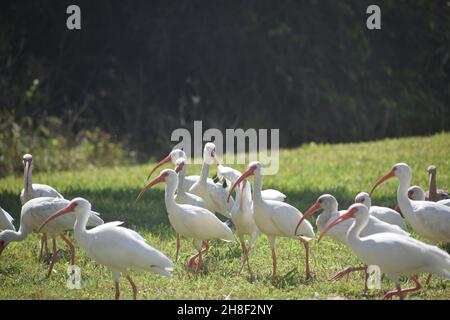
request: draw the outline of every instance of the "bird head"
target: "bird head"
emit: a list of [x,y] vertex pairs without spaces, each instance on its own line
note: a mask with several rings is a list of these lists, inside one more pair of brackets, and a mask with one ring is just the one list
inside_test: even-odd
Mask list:
[[205,162],[206,163],[210,165],[214,163],[219,164],[221,164],[220,163],[217,157],[216,147],[214,143],[210,142],[207,142],[204,147],[203,158]]
[[406,178],[410,179],[412,175],[410,167],[405,163],[397,163],[397,164],[393,166],[391,170],[389,171],[378,180],[375,184],[370,193],[370,197],[372,195],[375,189],[385,181],[393,177],[396,177],[400,179],[404,179]]
[[163,165],[167,163],[171,162],[176,165],[176,161],[181,158],[187,159],[186,154],[183,150],[179,149],[173,149],[167,156],[160,161],[159,162],[150,172],[147,177],[147,180],[149,180],[154,171]]
[[324,210],[328,209],[333,208],[337,211],[338,203],[335,197],[329,194],[324,194],[319,197],[318,198],[314,204],[305,212],[303,214],[301,218],[297,224],[295,231],[296,236],[297,235],[297,231],[302,222],[310,216],[320,210]]
[[140,201],[145,192],[155,185],[162,182],[171,183],[176,183],[177,185],[178,179],[177,173],[174,170],[170,169],[165,169],[163,170],[162,170],[159,176],[153,180],[141,190],[135,201],[136,203]]
[[357,194],[354,201],[356,202],[354,203],[362,203],[368,207],[370,208],[371,204],[371,199],[370,195],[366,192],[359,192],[361,193]]
[[368,208],[363,204],[361,203],[355,203],[349,207],[348,211],[336,219],[326,226],[324,230],[322,232],[318,240],[319,243],[323,237],[328,233],[328,231],[336,225],[342,222],[351,218],[356,218],[354,219],[358,221],[363,219],[367,219],[369,214]]
[[247,167],[247,168],[241,175],[233,184],[229,191],[228,198],[227,196],[227,200],[228,202],[230,198],[233,191],[236,187],[238,185],[244,180],[251,176],[255,174],[255,172],[260,175],[261,169],[262,167],[260,162],[256,161],[250,163]]

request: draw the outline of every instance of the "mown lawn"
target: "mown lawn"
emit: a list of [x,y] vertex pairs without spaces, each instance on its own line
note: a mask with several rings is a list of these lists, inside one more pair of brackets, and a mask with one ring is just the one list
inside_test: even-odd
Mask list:
[[[333,284],[329,280],[335,272],[348,266],[360,264],[345,247],[326,238],[320,244],[312,243],[312,267],[317,276],[309,281],[304,281],[304,251],[299,241],[278,238],[278,280],[273,283],[271,279],[271,259],[270,250],[265,236],[260,236],[250,256],[250,261],[255,274],[253,279],[245,272],[238,276],[234,275],[240,263],[241,253],[239,244],[212,243],[203,273],[196,275],[187,274],[186,261],[194,251],[191,241],[184,238],[182,245],[182,257],[175,265],[174,277],[168,279],[150,273],[132,274],[140,290],[139,299],[314,299],[338,298],[359,299],[380,299],[383,292],[372,291],[367,295],[363,294],[363,274],[353,274],[348,282],[344,280]],[[438,186],[450,187],[450,133],[445,133],[432,136],[385,140],[376,142],[327,145],[310,144],[294,149],[281,151],[280,172],[277,176],[264,177],[265,187],[278,189],[288,195],[287,201],[304,212],[321,193],[332,193],[338,200],[341,208],[349,207],[358,191],[368,191],[377,178],[397,162],[407,162],[413,169],[413,183],[427,188],[426,167],[434,163],[438,169]],[[91,201],[94,209],[100,213],[105,221],[124,220],[127,226],[140,232],[152,245],[173,258],[175,253],[175,234],[168,222],[163,199],[163,184],[147,193],[138,205],[133,202],[143,184],[149,169],[153,164],[102,168],[87,168],[83,171],[39,173],[39,159],[35,159],[34,182],[52,185],[70,199],[77,196],[81,196]],[[66,285],[70,254],[64,244],[59,240],[59,247],[63,249],[61,259],[56,265],[56,271],[50,279],[45,279],[47,264],[38,261],[39,237],[35,233],[22,243],[13,243],[5,249],[0,259],[0,299],[113,299],[114,289],[110,271],[87,258],[82,249],[78,249],[78,264],[82,271],[82,288],[78,290],[68,290]],[[19,171],[16,176],[11,176],[0,180],[0,205],[14,216],[18,227],[20,208],[19,194],[23,181]],[[408,299],[450,299],[450,281],[434,277],[432,283],[418,294],[410,295]],[[378,189],[374,196],[374,204],[391,206],[395,205],[397,181],[393,179]],[[132,298],[128,282],[122,278],[122,299]],[[393,283],[384,278],[381,291],[393,290]],[[190,166],[187,174],[198,174],[200,166]],[[422,275],[423,284],[426,275]]]

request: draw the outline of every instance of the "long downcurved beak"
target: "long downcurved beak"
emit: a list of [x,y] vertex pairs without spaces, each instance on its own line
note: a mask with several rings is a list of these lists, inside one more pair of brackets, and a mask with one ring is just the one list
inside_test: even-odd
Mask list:
[[152,181],[146,186],[141,190],[138,196],[135,201],[137,203],[142,198],[143,194],[153,186],[163,181],[164,181],[164,177],[160,176],[158,177]]
[[38,230],[39,233],[44,227],[46,225],[51,221],[65,214],[67,214],[73,212],[74,209],[76,205],[77,204],[71,203],[70,204],[56,212],[47,218],[40,226]]
[[391,169],[389,172],[384,175],[376,182],[374,186],[370,192],[370,196],[372,196],[372,194],[376,188],[380,185],[385,181],[395,176],[395,172],[394,169]]
[[160,167],[161,166],[169,162],[171,162],[171,158],[170,154],[167,156],[158,163],[150,172],[147,177],[147,180],[149,180],[154,171]]
[[229,192],[227,199],[227,203],[228,202],[230,198],[233,191],[237,185],[238,185],[245,179],[254,174],[254,169],[250,167],[251,168],[247,168],[247,170],[243,173],[241,175],[235,182],[230,189]]
[[338,218],[329,224],[322,232],[318,240],[318,244],[321,240],[326,234],[330,229],[341,222],[350,218],[352,218],[354,211],[354,209],[350,209],[352,210],[349,210]]
[[294,233],[297,237],[297,232],[300,225],[305,219],[313,214],[319,210],[320,210],[320,204],[317,202],[316,202],[304,213],[302,217],[299,221],[295,229],[295,233]]

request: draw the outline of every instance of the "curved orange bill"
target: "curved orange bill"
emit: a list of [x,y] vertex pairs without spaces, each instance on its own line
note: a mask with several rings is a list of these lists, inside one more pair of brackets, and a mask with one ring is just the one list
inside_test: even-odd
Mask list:
[[319,210],[320,210],[320,204],[317,202],[316,202],[304,213],[302,217],[299,221],[295,229],[295,233],[294,233],[297,237],[297,232],[300,225],[305,219],[313,214]]
[[243,180],[252,175],[253,175],[254,171],[254,169],[250,167],[251,168],[247,168],[247,170],[243,173],[242,174],[235,182],[230,189],[229,192],[227,199],[227,203],[228,202],[230,198],[232,193],[236,186],[240,184]]
[[143,194],[153,186],[163,181],[164,181],[164,177],[160,176],[158,177],[152,181],[146,186],[141,190],[138,196],[135,201],[137,203],[142,198]]
[[73,212],[73,211],[76,206],[76,204],[74,203],[70,203],[70,204],[56,212],[47,218],[40,226],[38,230],[38,232],[40,232],[44,226],[48,224],[51,221],[65,214],[67,214]]
[[170,154],[167,156],[158,163],[150,172],[147,177],[147,180],[149,180],[154,171],[160,167],[161,166],[169,162],[171,162],[171,158]]
[[372,194],[376,188],[380,185],[385,181],[395,176],[395,173],[393,169],[392,168],[389,172],[384,175],[376,182],[374,186],[370,192],[370,196],[372,196]]
[[348,219],[352,217],[355,210],[356,209],[351,209],[349,210],[338,218],[332,222],[322,231],[320,236],[318,240],[319,243],[321,240],[331,228],[343,221]]

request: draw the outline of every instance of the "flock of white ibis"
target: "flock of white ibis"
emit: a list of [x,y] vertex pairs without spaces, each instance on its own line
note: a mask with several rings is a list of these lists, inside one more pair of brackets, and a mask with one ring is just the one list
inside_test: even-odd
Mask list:
[[[404,163],[398,163],[376,182],[370,193],[361,192],[355,198],[355,203],[346,210],[339,210],[336,198],[329,194],[323,194],[303,214],[295,207],[285,202],[286,196],[279,191],[272,189],[263,189],[263,165],[256,161],[249,164],[243,173],[220,164],[214,143],[207,143],[204,148],[203,163],[200,176],[186,176],[187,158],[183,150],[175,149],[151,171],[147,179],[151,177],[155,170],[167,163],[173,163],[174,169],[165,169],[142,189],[136,199],[137,203],[148,190],[159,183],[165,183],[165,194],[164,199],[169,221],[176,233],[176,263],[178,260],[182,237],[192,239],[197,252],[188,259],[187,268],[189,272],[201,272],[203,265],[204,255],[208,252],[210,240],[216,239],[234,243],[234,229],[243,251],[238,275],[247,264],[249,275],[253,274],[249,260],[251,249],[259,235],[263,234],[267,236],[272,252],[272,279],[277,277],[276,237],[283,237],[300,242],[306,252],[305,273],[307,280],[315,276],[310,266],[310,244],[316,237],[313,226],[306,218],[321,210],[316,221],[317,230],[321,232],[318,243],[326,234],[332,239],[347,246],[353,254],[361,260],[364,266],[350,266],[334,275],[331,281],[336,281],[354,271],[364,271],[366,275],[365,290],[367,290],[367,267],[376,266],[396,284],[396,290],[388,292],[384,295],[385,300],[397,296],[402,300],[407,293],[418,291],[422,288],[418,278],[421,273],[429,274],[427,284],[433,274],[450,280],[450,255],[435,244],[450,242],[450,200],[447,192],[436,188],[436,169],[433,165],[428,168],[430,187],[428,192],[417,186],[410,186],[412,175],[410,167]],[[90,202],[82,198],[67,200],[51,186],[32,183],[32,156],[27,154],[23,156],[24,174],[24,188],[20,195],[22,206],[19,231],[15,229],[12,217],[0,207],[0,253],[12,242],[24,240],[28,234],[34,231],[42,233],[39,259],[47,249],[47,234],[52,239],[52,256],[47,276],[51,276],[58,257],[56,240],[58,236],[67,244],[72,254],[71,264],[75,266],[75,247],[64,232],[72,229],[78,245],[85,250],[87,256],[111,269],[115,285],[115,299],[120,297],[119,279],[123,273],[132,287],[134,300],[137,296],[138,290],[130,275],[130,271],[150,271],[166,276],[172,276],[173,262],[165,255],[147,243],[146,239],[134,231],[121,226],[122,222],[117,221],[104,223],[97,212],[92,211]],[[397,196],[397,211],[389,208],[372,205],[371,195],[384,181],[396,177],[399,181]],[[403,275],[411,278],[416,287],[405,289],[400,288],[400,279]],[[432,245],[411,237],[407,225],[419,236]],[[214,179],[208,178],[211,165],[217,167],[217,173]],[[253,189],[247,180],[253,175]],[[216,214],[223,216],[221,221]]]

